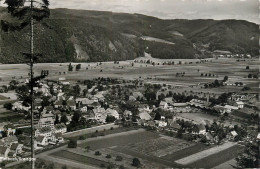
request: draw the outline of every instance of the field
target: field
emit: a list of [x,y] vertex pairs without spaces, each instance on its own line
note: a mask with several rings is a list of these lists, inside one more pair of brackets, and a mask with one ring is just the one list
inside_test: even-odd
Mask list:
[[[77,149],[67,149],[51,154],[51,155],[59,158],[71,160],[78,163],[99,166],[102,164],[107,165],[111,162],[118,166],[122,165],[131,167],[131,159],[135,157],[139,158],[144,166],[149,168],[151,164],[156,168],[172,167],[179,168],[187,167],[210,168],[217,166],[236,157],[243,149],[243,148],[233,143],[227,143],[219,147],[212,146],[208,146],[198,143],[189,142],[179,139],[166,136],[153,132],[146,131],[142,129],[108,135],[96,138],[90,138],[85,141],[80,141]],[[124,160],[121,162],[116,162],[114,158],[118,155],[122,156]],[[96,151],[100,151],[102,155],[98,156],[93,155]],[[112,158],[108,160],[105,156],[107,154],[111,154]],[[89,151],[86,151],[85,147],[89,147]]]
[[[252,87],[250,92],[255,92],[259,91],[256,79],[248,79],[247,77],[249,73],[257,75],[259,62],[258,60],[250,60],[237,62],[236,59],[229,59],[228,58],[216,60],[212,59],[206,63],[201,63],[195,64],[199,60],[194,59],[188,60],[179,59],[175,60],[164,60],[156,59],[160,65],[153,66],[151,64],[139,63],[134,63],[134,66],[131,65],[132,61],[123,61],[119,64],[115,64],[112,62],[104,62],[100,64],[94,63],[81,63],[82,67],[80,71],[68,72],[68,63],[55,63],[49,64],[43,63],[34,65],[36,74],[40,74],[41,70],[49,70],[50,74],[48,78],[56,80],[61,77],[65,77],[67,81],[73,83],[79,80],[91,79],[101,77],[107,77],[131,80],[140,78],[150,83],[156,83],[167,84],[175,86],[184,86],[180,89],[176,88],[176,92],[190,91],[197,92],[208,92],[218,94],[225,92],[237,91],[241,91],[242,87],[232,86],[227,86],[218,88],[204,89],[201,88],[204,83],[212,82],[216,79],[222,80],[224,76],[228,76],[230,83],[241,82]],[[0,79],[1,77],[0,85],[7,84],[13,77],[18,80],[26,78],[28,75],[28,66],[21,64],[17,64],[13,65],[0,65]],[[165,61],[174,61],[176,65],[161,65]],[[201,73],[206,74],[210,73],[216,75],[213,77],[201,77]],[[176,72],[185,72],[185,77],[176,77]],[[186,64],[177,64],[179,61],[186,62]],[[246,65],[250,65],[250,70],[246,70]],[[74,67],[77,63],[73,63]],[[89,70],[86,70],[87,66]],[[192,62],[192,64],[188,63]]]

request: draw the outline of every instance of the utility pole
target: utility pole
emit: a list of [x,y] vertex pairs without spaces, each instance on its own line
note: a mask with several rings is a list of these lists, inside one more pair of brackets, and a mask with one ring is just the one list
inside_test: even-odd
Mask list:
[[31,82],[30,87],[31,87],[30,91],[31,101],[31,169],[34,169],[35,167],[35,163],[34,159],[35,155],[34,150],[34,114],[33,110],[34,104],[34,93],[33,89],[34,85],[33,84],[34,74],[33,70],[34,56],[34,28],[33,11],[33,0],[30,0],[31,5],[30,6],[31,11],[30,14],[31,24],[30,22],[31,28],[31,36],[30,41],[31,39],[30,48],[30,74]]

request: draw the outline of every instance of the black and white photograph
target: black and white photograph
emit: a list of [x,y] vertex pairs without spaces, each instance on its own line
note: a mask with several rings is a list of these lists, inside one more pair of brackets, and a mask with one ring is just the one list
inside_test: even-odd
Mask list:
[[0,169],[231,169],[260,168],[260,85],[259,81],[260,51],[260,4],[259,0],[0,0]]

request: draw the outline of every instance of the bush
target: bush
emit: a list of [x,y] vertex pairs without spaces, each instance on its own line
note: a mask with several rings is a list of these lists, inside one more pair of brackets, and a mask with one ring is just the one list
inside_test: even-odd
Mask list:
[[124,159],[120,156],[116,156],[115,162],[116,161],[122,161]]
[[3,107],[7,109],[8,110],[12,110],[13,105],[11,104],[13,103],[5,103]]
[[112,157],[109,153],[108,155],[107,153],[106,158],[111,158]]
[[141,165],[141,163],[139,159],[137,158],[133,158],[132,165],[136,167],[140,167]]
[[70,140],[68,144],[68,148],[77,148],[77,140]]
[[96,151],[95,154],[96,156],[100,156],[101,154],[101,152],[100,151]]

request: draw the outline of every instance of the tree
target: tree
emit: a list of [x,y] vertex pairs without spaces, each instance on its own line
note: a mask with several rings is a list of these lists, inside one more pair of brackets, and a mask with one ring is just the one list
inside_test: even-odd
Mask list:
[[68,148],[77,148],[77,140],[71,139],[73,140],[70,140],[68,144]]
[[112,158],[112,157],[109,153],[108,155],[107,153],[106,158]]
[[73,123],[78,124],[81,117],[82,116],[80,112],[76,111],[75,113],[74,111],[74,114],[72,118],[72,122],[75,122]]
[[73,71],[73,67],[71,63],[68,65],[68,71],[71,72]]
[[137,158],[133,158],[132,165],[136,167],[140,167],[141,165],[141,163],[139,159]]
[[106,118],[106,122],[109,123],[113,123],[116,119],[114,116],[108,115]]
[[5,103],[3,107],[7,109],[8,110],[12,110],[13,105],[11,104],[13,103]]
[[228,80],[228,76],[225,76],[223,80],[223,82],[229,81]]
[[257,168],[258,166],[258,145],[252,142],[253,143],[247,142],[246,141],[246,145],[244,150],[244,154],[242,154],[238,157],[236,158],[237,164],[237,168],[241,169],[244,168]]
[[246,69],[249,70],[251,68],[248,66],[246,66]]
[[81,64],[77,64],[76,67],[76,71],[79,71],[81,68]]
[[115,162],[116,161],[122,161],[123,160],[122,156],[116,156]]
[[161,120],[161,115],[159,111],[156,111],[156,114],[154,120]]
[[60,123],[58,114],[56,114],[55,120],[54,124],[59,124]]
[[[34,48],[34,22],[36,21],[38,22],[50,16],[50,11],[48,7],[49,5],[49,1],[47,0],[40,0],[36,1],[30,0],[29,2],[24,0],[5,0],[5,2],[7,6],[8,13],[10,13],[12,17],[17,19],[20,20],[15,23],[14,24],[15,21],[12,23],[8,21],[1,20],[1,27],[4,32],[15,31],[20,31],[28,26],[30,26],[30,52],[28,53],[21,53],[29,60],[30,72],[29,71],[30,79],[29,83],[30,91],[30,96],[31,114],[31,157],[33,160],[34,156],[34,124],[34,114],[33,110],[34,100],[34,96],[33,87],[36,87],[37,81],[38,81],[46,76],[42,76],[34,77],[33,67],[38,58],[38,56],[42,56],[39,54],[35,53]],[[34,168],[34,162],[32,159],[31,168]],[[16,19],[10,19],[12,20],[10,21],[14,20]]]
[[100,156],[101,154],[101,152],[100,151],[96,151],[95,154],[96,156]]
[[68,119],[66,115],[65,114],[61,116],[60,122],[66,124],[68,121]]
[[63,168],[61,169],[67,169],[67,166],[65,165],[61,167]]

